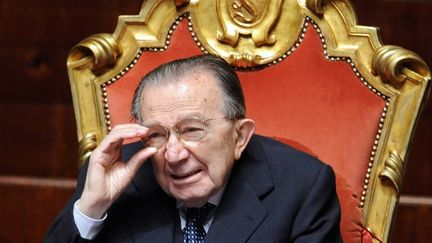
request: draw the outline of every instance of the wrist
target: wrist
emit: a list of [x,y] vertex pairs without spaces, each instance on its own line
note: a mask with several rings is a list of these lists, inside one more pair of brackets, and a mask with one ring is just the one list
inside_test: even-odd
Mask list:
[[106,213],[109,207],[109,203],[99,202],[101,201],[95,200],[91,200],[87,198],[83,195],[77,202],[76,206],[82,213],[91,218],[96,219],[101,219]]

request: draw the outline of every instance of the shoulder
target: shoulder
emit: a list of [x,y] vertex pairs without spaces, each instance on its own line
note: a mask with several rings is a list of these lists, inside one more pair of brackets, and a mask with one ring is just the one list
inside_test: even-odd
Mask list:
[[254,153],[260,151],[260,149],[264,156],[260,159],[265,159],[269,164],[273,165],[293,167],[320,168],[324,166],[324,163],[320,161],[317,157],[305,152],[299,150],[288,145],[273,139],[264,136],[258,135],[254,135],[249,145],[251,148],[250,152]]
[[263,163],[267,164],[275,185],[284,185],[282,186],[296,185],[304,191],[308,191],[313,184],[320,178],[327,180],[331,183],[334,179],[334,174],[332,168],[318,159],[318,158],[309,154],[296,149],[290,146],[270,138],[258,135],[254,135],[249,144],[248,147],[247,153]]

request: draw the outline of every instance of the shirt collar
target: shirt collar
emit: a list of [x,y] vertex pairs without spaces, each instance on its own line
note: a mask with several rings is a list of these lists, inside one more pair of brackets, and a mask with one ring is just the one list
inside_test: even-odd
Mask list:
[[[209,198],[208,203],[210,203],[216,206],[216,207],[219,206],[221,200],[224,192],[226,188],[226,183],[218,192]],[[177,208],[181,208],[185,205],[184,204],[177,201]]]

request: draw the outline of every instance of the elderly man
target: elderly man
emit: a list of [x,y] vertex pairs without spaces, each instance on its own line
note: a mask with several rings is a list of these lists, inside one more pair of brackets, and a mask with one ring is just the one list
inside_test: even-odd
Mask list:
[[[94,151],[79,177],[76,193],[54,222],[46,238],[47,242],[73,242],[85,239],[106,242],[341,242],[339,229],[340,209],[335,190],[335,179],[331,168],[312,157],[270,139],[254,134],[255,122],[245,117],[244,97],[236,73],[224,60],[208,55],[203,55],[164,64],[145,76],[136,90],[131,110],[137,124],[126,124],[117,126],[108,134]],[[143,142],[122,146],[124,139],[138,138]]]

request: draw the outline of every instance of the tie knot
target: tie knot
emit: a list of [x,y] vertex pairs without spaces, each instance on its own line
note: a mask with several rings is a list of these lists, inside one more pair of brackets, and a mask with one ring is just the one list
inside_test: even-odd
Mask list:
[[207,203],[202,207],[198,208],[188,208],[187,211],[187,219],[191,221],[194,221],[194,224],[197,224],[202,225],[206,219],[208,214],[212,211],[211,210],[215,208],[215,207],[213,204]]

